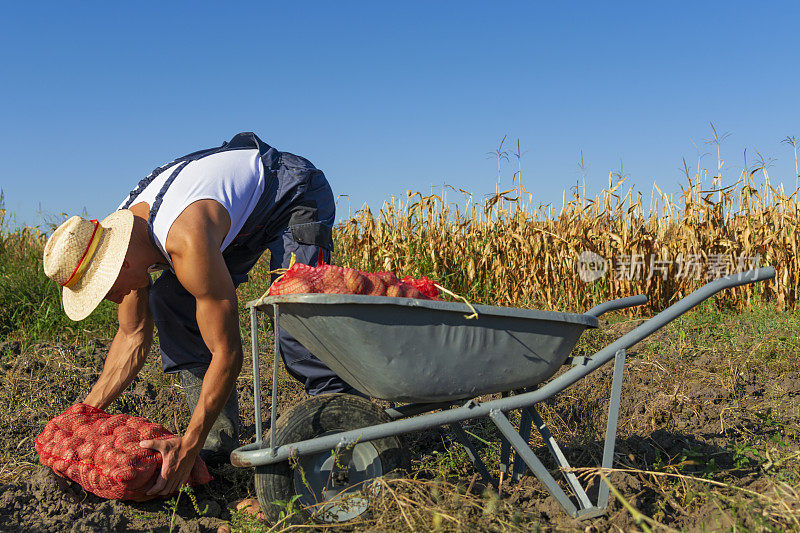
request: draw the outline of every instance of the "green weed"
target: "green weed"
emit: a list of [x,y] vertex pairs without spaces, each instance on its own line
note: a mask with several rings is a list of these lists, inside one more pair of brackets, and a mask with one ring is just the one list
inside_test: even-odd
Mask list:
[[[54,339],[91,339],[100,336],[108,336],[116,322],[116,307],[109,302],[103,302],[89,318],[80,322],[73,322],[64,315],[61,303],[61,288],[44,274],[42,266],[42,256],[48,233],[37,228],[29,227],[11,230],[3,226],[0,216],[0,338],[17,338],[28,344],[36,341]],[[3,208],[0,194],[0,213]]]

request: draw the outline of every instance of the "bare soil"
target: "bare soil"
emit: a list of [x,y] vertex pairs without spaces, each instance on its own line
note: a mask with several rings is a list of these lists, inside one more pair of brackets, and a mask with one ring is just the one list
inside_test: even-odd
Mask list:
[[[797,360],[796,322],[715,315],[707,320],[700,315],[668,326],[630,351],[626,368],[614,467],[608,480],[623,499],[613,496],[606,515],[580,523],[568,517],[529,472],[519,483],[503,483],[499,493],[481,483],[460,447],[439,431],[407,436],[414,466],[408,476],[385,485],[370,516],[345,527],[349,529],[540,530],[580,531],[635,530],[643,526],[658,530],[780,530],[800,528],[800,365]],[[270,528],[231,510],[232,503],[254,494],[252,472],[227,465],[212,471],[215,480],[176,500],[137,503],[102,500],[40,466],[32,442],[48,420],[85,395],[101,370],[107,345],[100,341],[88,346],[0,344],[0,522],[0,531],[215,531],[224,523],[244,531]],[[542,406],[540,411],[574,467],[600,465],[612,368],[608,365]],[[148,417],[179,434],[189,420],[177,380],[160,372],[160,363],[155,348],[146,368],[110,410]],[[499,434],[485,421],[473,421],[464,428],[487,442],[475,441],[486,463],[497,472]],[[247,368],[237,382],[244,427],[243,443],[254,440],[252,372]],[[583,338],[577,351],[588,355],[636,325],[636,321],[608,324]],[[305,398],[301,387],[282,372],[280,388],[280,411]],[[268,398],[271,355],[262,356],[263,395]],[[600,482],[595,470],[579,472],[594,495]],[[537,436],[530,441],[540,458],[551,468],[544,442]]]

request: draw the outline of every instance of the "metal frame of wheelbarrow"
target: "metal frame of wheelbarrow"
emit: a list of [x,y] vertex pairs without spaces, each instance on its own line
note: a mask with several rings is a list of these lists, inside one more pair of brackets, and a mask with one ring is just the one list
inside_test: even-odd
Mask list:
[[[573,364],[572,368],[535,390],[522,391],[483,403],[471,399],[458,408],[451,408],[456,402],[432,403],[414,403],[386,409],[387,414],[395,421],[277,446],[274,441],[274,432],[270,432],[270,441],[266,447],[263,441],[258,356],[258,302],[249,302],[253,364],[256,442],[236,449],[231,455],[232,465],[239,467],[250,467],[276,463],[295,457],[343,449],[353,444],[445,426],[449,427],[456,438],[465,448],[470,459],[484,478],[494,483],[488,469],[477,454],[461,424],[468,420],[488,417],[497,427],[503,437],[501,445],[501,471],[509,474],[512,479],[520,479],[528,466],[569,515],[576,518],[589,518],[603,513],[608,505],[609,487],[601,483],[597,503],[593,504],[534,405],[554,396],[614,358],[614,367],[602,462],[602,468],[612,468],[615,446],[626,350],[721,290],[772,278],[776,274],[773,267],[762,267],[752,270],[723,277],[708,283],[591,356],[569,358],[566,364]],[[532,424],[540,432],[574,497],[570,498],[528,445]],[[604,313],[646,303],[647,298],[641,295],[605,302],[584,313],[597,318]],[[273,368],[271,426],[275,428],[277,407],[277,382],[280,353],[276,335],[274,347],[275,360]],[[515,429],[505,413],[521,409],[520,430]],[[277,332],[281,304],[272,304],[274,327]],[[513,471],[509,472],[510,450],[516,453],[513,463]]]

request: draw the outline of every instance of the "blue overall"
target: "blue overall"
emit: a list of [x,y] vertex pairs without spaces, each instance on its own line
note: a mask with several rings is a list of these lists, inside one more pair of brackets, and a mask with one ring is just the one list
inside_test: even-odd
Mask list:
[[[165,192],[180,172],[189,162],[223,151],[243,149],[258,149],[265,173],[265,187],[259,201],[235,239],[226,247],[222,254],[235,286],[247,281],[249,272],[267,248],[271,253],[270,270],[287,267],[293,252],[298,262],[315,266],[321,249],[323,259],[328,263],[333,245],[332,232],[335,206],[332,191],[323,173],[302,157],[278,151],[264,143],[254,133],[240,133],[220,147],[192,153],[156,169],[139,183],[122,208],[128,208],[149,183],[170,166],[177,165],[157,195],[150,210],[149,229],[154,244],[152,229]],[[150,287],[149,302],[151,313],[158,330],[164,372],[171,373],[209,365],[212,355],[202,338],[196,320],[196,300],[179,282],[173,271],[167,270]],[[282,357],[290,374],[304,385],[307,393],[312,395],[334,392],[356,392],[352,388],[285,331],[280,328],[279,339]]]

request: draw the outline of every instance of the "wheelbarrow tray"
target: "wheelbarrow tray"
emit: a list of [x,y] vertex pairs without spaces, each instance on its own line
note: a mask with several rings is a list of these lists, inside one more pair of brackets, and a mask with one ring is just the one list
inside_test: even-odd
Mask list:
[[529,387],[547,380],[562,366],[585,329],[598,327],[597,317],[589,315],[479,305],[474,307],[479,316],[470,320],[465,317],[473,312],[463,303],[375,296],[326,294],[293,294],[267,297],[257,303],[260,309],[271,310],[273,304],[280,304],[279,325],[352,386],[371,397],[400,402],[443,402]]

